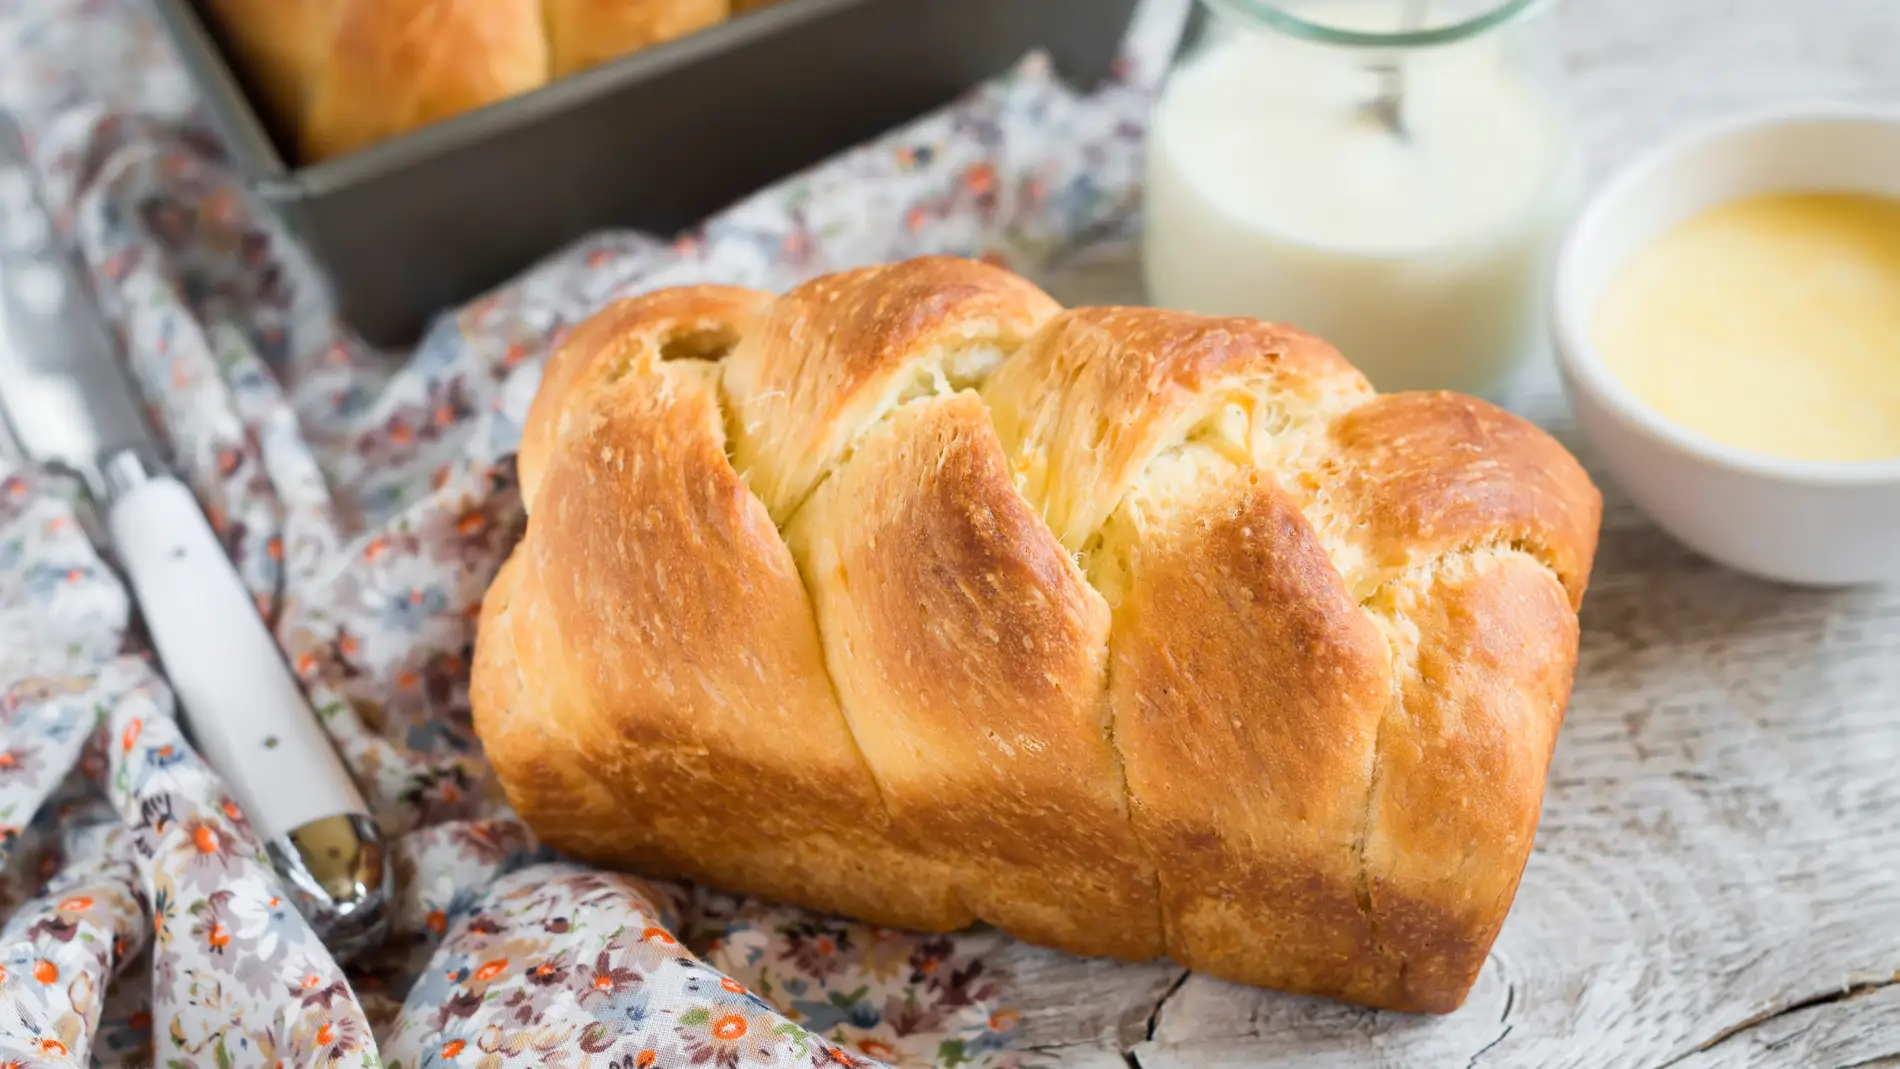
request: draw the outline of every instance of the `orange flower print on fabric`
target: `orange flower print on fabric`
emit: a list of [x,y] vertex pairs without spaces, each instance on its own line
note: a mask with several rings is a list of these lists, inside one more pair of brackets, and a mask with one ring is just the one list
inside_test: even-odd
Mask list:
[[738,1040],[746,1035],[748,1027],[744,1018],[737,1015],[728,1015],[719,1018],[713,1022],[711,1029],[713,1036],[721,1040],[730,1041]]
[[504,958],[488,961],[476,969],[472,976],[475,981],[485,981],[493,979],[501,974],[507,968],[508,960]]

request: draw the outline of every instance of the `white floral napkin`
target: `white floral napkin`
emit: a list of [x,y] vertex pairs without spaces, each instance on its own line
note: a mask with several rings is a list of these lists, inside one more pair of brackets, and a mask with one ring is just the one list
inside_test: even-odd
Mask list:
[[87,539],[64,486],[27,468],[0,475],[0,1065],[611,1067],[864,1064],[1015,1066],[1041,1061],[1026,1021],[1040,955],[987,931],[945,937],[893,932],[579,867],[543,852],[496,791],[469,723],[466,673],[478,599],[522,522],[511,455],[550,342],[610,297],[682,281],[717,280],[778,289],[825,270],[933,251],[992,257],[1028,274],[1126,218],[1135,198],[1147,101],[1183,19],[1183,0],[1150,0],[1116,81],[1088,98],[1068,90],[1037,57],[956,106],[745,202],[676,242],[619,233],[590,239],[441,321],[412,354],[377,353],[337,327],[313,266],[248,199],[201,121],[187,81],[135,0],[0,0],[0,104],[29,125],[40,177],[67,234],[81,247],[157,422],[395,845],[400,896],[392,938],[372,960],[341,970],[278,894],[242,813],[178,731],[169,692],[131,626],[127,595]]

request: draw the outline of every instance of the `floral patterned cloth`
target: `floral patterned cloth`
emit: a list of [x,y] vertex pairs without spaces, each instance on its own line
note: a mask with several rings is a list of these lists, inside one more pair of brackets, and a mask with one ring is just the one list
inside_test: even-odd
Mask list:
[[1038,1060],[1022,1040],[1020,949],[991,931],[945,937],[893,932],[569,865],[543,851],[501,800],[470,727],[466,672],[479,597],[522,522],[511,455],[546,352],[565,329],[614,296],[699,279],[781,288],[821,271],[935,250],[990,257],[1028,272],[1127,216],[1136,190],[1145,106],[1183,15],[1180,0],[1153,0],[1140,15],[1118,78],[1088,98],[1066,89],[1037,57],[952,108],[747,201],[676,241],[606,233],[555,256],[516,282],[443,317],[412,354],[378,353],[337,327],[314,267],[244,193],[203,124],[185,78],[134,0],[0,0],[0,102],[29,128],[38,178],[66,237],[80,247],[159,426],[395,846],[398,899],[392,936],[370,959],[341,970],[280,895],[241,811],[180,733],[169,692],[135,630],[128,596],[87,537],[94,524],[68,485],[22,466],[0,475],[0,1065],[611,1067],[864,1064],[1016,1066]]

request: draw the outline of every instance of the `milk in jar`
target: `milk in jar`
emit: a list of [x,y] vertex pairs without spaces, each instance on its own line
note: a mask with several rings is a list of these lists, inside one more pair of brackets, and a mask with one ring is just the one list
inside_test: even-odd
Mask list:
[[[1553,89],[1555,49],[1539,52],[1543,3],[1437,4],[1469,18],[1403,26],[1431,6],[1414,0],[1325,0],[1295,5],[1213,0],[1215,28],[1173,71],[1158,102],[1150,137],[1143,264],[1151,301],[1160,306],[1286,322],[1328,339],[1383,391],[1434,388],[1494,396],[1521,360],[1540,344],[1547,270],[1576,185],[1577,160]],[[1375,102],[1395,80],[1398,126],[1379,120]]]

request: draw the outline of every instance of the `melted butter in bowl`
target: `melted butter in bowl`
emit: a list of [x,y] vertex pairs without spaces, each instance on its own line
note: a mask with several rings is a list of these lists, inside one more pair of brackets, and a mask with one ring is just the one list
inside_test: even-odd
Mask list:
[[1609,370],[1666,419],[1734,448],[1798,460],[1865,461],[1900,457],[1900,199],[1871,194],[1814,192],[1758,195],[1723,204],[1674,227],[1635,254],[1605,288],[1591,325],[1592,339]]
[[1618,492],[1659,526],[1708,559],[1765,579],[1816,587],[1900,581],[1900,116],[1822,105],[1732,119],[1672,139],[1632,162],[1594,193],[1563,244],[1553,289],[1552,324],[1559,365],[1590,465],[1604,474],[1613,504]]

